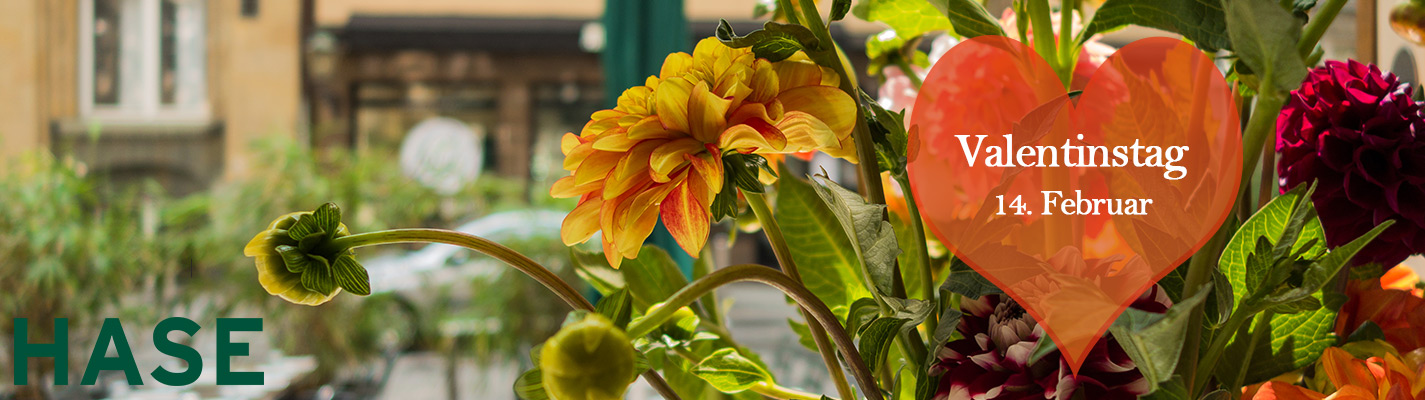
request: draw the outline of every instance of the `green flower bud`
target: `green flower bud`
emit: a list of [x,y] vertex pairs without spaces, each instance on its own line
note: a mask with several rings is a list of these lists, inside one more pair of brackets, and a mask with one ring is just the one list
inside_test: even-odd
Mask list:
[[341,221],[341,211],[335,204],[327,203],[312,212],[298,212],[285,215],[272,222],[267,229],[256,235],[244,248],[244,255],[255,258],[259,282],[268,293],[297,304],[318,305],[330,300],[343,289],[359,295],[370,295],[369,277],[365,269],[356,259],[353,251],[333,244],[333,240],[351,234]]
[[622,398],[625,391],[635,378],[635,351],[626,335],[602,315],[591,313],[581,320],[566,325],[543,345],[540,357],[543,384],[548,395],[554,400],[617,400]]

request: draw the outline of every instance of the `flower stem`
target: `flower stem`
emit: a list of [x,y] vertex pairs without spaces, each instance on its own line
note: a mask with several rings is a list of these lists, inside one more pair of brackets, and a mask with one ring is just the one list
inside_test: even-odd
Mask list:
[[[1210,281],[1219,250],[1225,243],[1230,231],[1231,221],[1226,221],[1191,260],[1184,278],[1183,298],[1188,298],[1195,295],[1206,283]],[[1184,377],[1186,382],[1194,382],[1198,364],[1200,341],[1202,322],[1204,317],[1200,311],[1202,306],[1200,304],[1195,311],[1189,313],[1185,337],[1177,369]]]
[[[837,48],[835,60],[828,60],[822,65],[832,68],[841,78],[840,89],[857,102],[855,125],[852,134],[858,157],[859,189],[869,204],[885,204],[884,190],[879,179],[881,171],[877,162],[875,146],[871,137],[864,110],[861,105],[862,97],[853,75],[847,68],[844,55]],[[817,36],[820,41],[834,48],[835,43],[815,6],[814,0],[799,0],[803,11],[803,24]],[[925,343],[918,330],[909,330],[900,334],[897,338],[907,356],[912,358],[912,364],[920,365],[924,362],[926,354]],[[903,298],[907,297],[898,261],[892,264],[891,296]],[[882,212],[882,220],[886,220],[887,214]]]
[[[803,282],[798,269],[786,243],[778,223],[773,216],[765,196],[760,193],[742,191],[744,196],[761,224],[764,232],[772,247],[779,264],[786,275],[799,284]],[[824,329],[817,324],[812,323],[812,316],[807,308],[802,307],[801,312],[808,323],[808,328],[820,354],[830,373],[840,396],[848,399],[853,398],[852,391],[844,375],[840,370],[840,363],[836,358]]]
[[1190,393],[1190,399],[1192,394],[1201,392],[1212,376],[1212,370],[1216,365],[1223,352],[1229,343],[1230,339],[1235,336],[1242,326],[1246,322],[1256,313],[1252,310],[1236,310],[1229,318],[1213,339],[1198,366]]
[[[858,353],[852,338],[842,327],[837,317],[810,291],[784,274],[768,267],[757,265],[736,265],[720,269],[694,281],[681,289],[664,302],[665,306],[656,308],[646,315],[632,322],[627,330],[630,337],[638,337],[646,335],[671,318],[676,310],[693,302],[707,292],[729,283],[743,281],[761,282],[780,290],[810,314],[812,318],[807,322],[818,324],[827,332],[851,370],[866,397],[872,400],[883,400],[873,375]],[[840,370],[832,370],[832,376],[839,374]],[[854,397],[842,396],[849,399]]]
[[[790,400],[823,400],[822,396],[801,391],[794,389],[781,386],[773,382],[764,381],[755,384],[747,389],[753,392],[773,399]],[[673,347],[674,352],[684,359],[694,364],[701,362],[699,357],[686,347]]]
[[[1301,38],[1298,44],[1298,52],[1304,58],[1309,56],[1314,50],[1319,41],[1347,2],[1346,0],[1326,0],[1325,3],[1316,8],[1316,12],[1310,19],[1303,29]],[[1264,80],[1261,82],[1268,82]]]
[[907,60],[899,54],[893,54],[891,57],[895,64],[908,78],[915,89],[919,90],[923,86],[923,81],[914,70]]
[[1246,191],[1260,159],[1263,149],[1267,141],[1275,138],[1276,119],[1285,101],[1285,97],[1283,93],[1269,87],[1273,77],[1269,70],[1262,75],[1260,91],[1252,110],[1252,114],[1244,130],[1243,153],[1243,165],[1242,190]]
[[1249,338],[1249,342],[1246,350],[1243,364],[1239,370],[1237,375],[1230,390],[1232,392],[1236,392],[1238,388],[1242,387],[1248,370],[1253,359],[1251,355],[1255,354],[1256,349],[1265,331],[1271,331],[1271,325],[1270,324],[1273,314],[1270,310],[1257,315],[1255,323]]
[[920,275],[921,287],[924,297],[935,305],[935,311],[930,314],[927,319],[927,324],[929,328],[929,336],[934,337],[938,322],[938,316],[941,311],[934,288],[935,284],[931,266],[924,223],[921,217],[917,201],[907,179],[897,177],[897,181],[904,195],[909,213],[919,262],[918,271]]
[[1064,83],[1066,88],[1071,84],[1073,71],[1077,63],[1077,43],[1074,39],[1072,24],[1077,1],[1073,0],[1062,0],[1060,10],[1061,21],[1059,33],[1057,36],[1060,65],[1059,72],[1060,78]]
[[[1035,34],[1032,39],[1035,51],[1058,73],[1061,69],[1059,57],[1054,44],[1055,37],[1052,25],[1050,8],[1047,0],[1028,0],[1029,21]],[[1067,86],[1068,82],[1060,72],[1061,81]]]
[[[418,229],[397,229],[356,234],[334,239],[330,245],[342,249],[349,249],[382,244],[411,243],[442,243],[464,247],[490,256],[502,261],[534,279],[553,292],[572,308],[578,310],[595,311],[594,306],[573,287],[543,266],[526,256],[509,248],[484,238],[457,231],[438,229],[416,228]],[[641,375],[662,397],[672,400],[678,400],[679,396],[655,370],[649,369]]]

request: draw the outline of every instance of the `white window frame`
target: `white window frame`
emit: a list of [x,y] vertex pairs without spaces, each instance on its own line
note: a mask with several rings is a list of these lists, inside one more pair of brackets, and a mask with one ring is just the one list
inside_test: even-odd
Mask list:
[[94,0],[79,0],[78,104],[81,118],[90,122],[117,123],[209,123],[211,115],[207,86],[207,0],[180,0],[177,9],[176,34],[176,88],[174,104],[162,105],[159,84],[162,72],[161,59],[160,0],[120,0],[121,18],[119,73],[120,88],[118,104],[96,104],[94,100]]

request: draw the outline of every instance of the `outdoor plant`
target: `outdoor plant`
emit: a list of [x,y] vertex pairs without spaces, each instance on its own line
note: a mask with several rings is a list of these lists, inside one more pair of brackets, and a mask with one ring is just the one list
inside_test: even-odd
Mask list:
[[[560,232],[582,279],[602,294],[597,303],[534,259],[485,238],[439,229],[348,230],[335,203],[279,217],[248,243],[244,253],[256,259],[260,283],[269,293],[300,304],[323,304],[344,292],[365,295],[371,284],[353,249],[391,243],[430,242],[463,246],[501,260],[537,281],[572,309],[561,331],[530,353],[533,368],[522,375],[513,390],[525,399],[618,399],[639,375],[666,399],[710,397],[804,399],[974,399],[1425,398],[1422,312],[1418,279],[1394,264],[1420,251],[1425,168],[1416,131],[1425,120],[1409,86],[1377,68],[1352,61],[1320,63],[1318,42],[1346,1],[1239,0],[1109,0],[1095,6],[1079,1],[1019,0],[1001,20],[973,0],[832,0],[828,16],[813,0],[781,0],[758,7],[773,18],[762,29],[739,36],[725,23],[688,53],[669,54],[658,74],[623,92],[613,109],[595,112],[583,130],[562,138],[566,177],[553,184],[552,197],[577,199]],[[1092,349],[1075,375],[1039,323],[1018,304],[928,236],[907,176],[907,151],[916,145],[897,96],[913,95],[938,54],[924,55],[917,44],[929,35],[941,50],[947,43],[983,35],[1005,35],[1032,46],[1072,95],[1103,55],[1096,35],[1134,24],[1175,32],[1204,51],[1222,55],[1243,121],[1243,176],[1233,214],[1193,257],[1133,302]],[[713,289],[737,281],[759,282],[780,290],[800,309],[804,320],[791,325],[820,354],[837,392],[821,395],[779,385],[764,363],[731,335]],[[748,208],[775,251],[779,270],[754,264],[713,268],[705,255],[686,278],[664,250],[642,245],[660,221],[686,253],[704,256],[711,225],[741,215]],[[862,91],[827,26],[850,14],[890,26],[867,41],[872,74],[887,80],[881,103]],[[786,155],[819,152],[857,164],[860,182],[855,193],[823,176],[799,176],[783,163]],[[601,254],[571,247],[595,239]]]

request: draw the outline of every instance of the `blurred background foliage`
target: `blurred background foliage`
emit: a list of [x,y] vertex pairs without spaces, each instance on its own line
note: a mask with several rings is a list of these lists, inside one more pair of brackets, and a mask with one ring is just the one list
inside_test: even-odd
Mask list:
[[[486,174],[451,197],[441,196],[405,177],[393,157],[334,151],[315,152],[290,140],[276,137],[254,143],[257,161],[245,176],[224,180],[205,192],[172,198],[156,183],[118,186],[70,158],[57,158],[38,151],[0,169],[0,314],[30,319],[30,343],[50,343],[54,318],[68,318],[70,345],[69,380],[77,384],[103,318],[121,317],[136,351],[146,348],[146,328],[172,315],[190,318],[209,328],[217,317],[263,316],[265,326],[299,327],[303,329],[266,329],[274,347],[287,354],[314,355],[318,368],[287,389],[297,394],[335,383],[348,393],[374,391],[391,369],[397,353],[413,350],[436,350],[450,358],[450,369],[467,357],[483,362],[520,358],[534,342],[554,333],[566,308],[548,298],[537,283],[519,274],[498,274],[413,293],[379,293],[367,298],[351,297],[316,307],[293,307],[265,293],[257,283],[253,261],[242,256],[242,246],[273,219],[294,210],[309,210],[328,200],[341,205],[352,232],[405,227],[448,227],[494,212],[530,208],[568,210],[573,204],[546,196],[548,188]],[[556,231],[507,244],[527,254],[550,255],[540,261],[575,281]],[[50,382],[54,363],[45,358],[30,361],[31,382]],[[10,393],[19,398],[53,397],[37,385],[13,388],[37,393]],[[13,336],[12,318],[0,319],[0,336]],[[9,339],[0,342],[0,356],[10,359]],[[384,246],[377,251],[409,251],[419,247]],[[0,363],[0,376],[11,376],[9,362]]]

